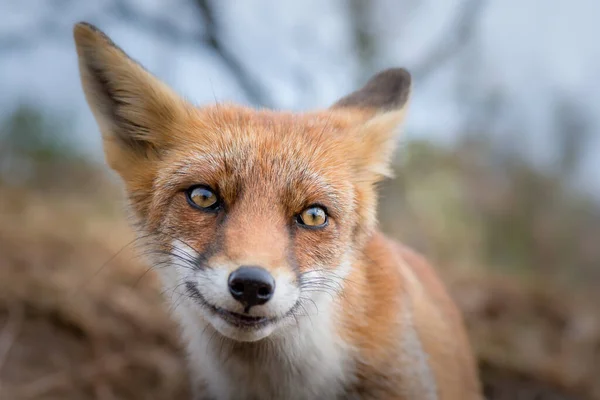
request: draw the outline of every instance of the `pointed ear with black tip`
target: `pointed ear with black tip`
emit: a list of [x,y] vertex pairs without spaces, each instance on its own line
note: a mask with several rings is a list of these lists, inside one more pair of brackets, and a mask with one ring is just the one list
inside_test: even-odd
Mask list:
[[91,24],[82,22],[75,25],[74,36],[78,57],[81,81],[87,101],[102,133],[106,157],[110,166],[122,175],[135,164],[158,158],[173,140],[172,136],[173,126],[186,115],[189,107],[185,101],[131,58],[100,30]]
[[409,72],[402,68],[394,68],[385,70],[375,75],[360,89],[340,99],[332,106],[332,110],[343,110],[347,112],[352,112],[360,116],[360,122],[352,134],[352,140],[357,144],[354,148],[354,156],[356,165],[359,171],[365,173],[364,179],[371,181],[376,181],[391,175],[390,163],[396,146],[398,129],[404,119],[411,90],[411,77]]

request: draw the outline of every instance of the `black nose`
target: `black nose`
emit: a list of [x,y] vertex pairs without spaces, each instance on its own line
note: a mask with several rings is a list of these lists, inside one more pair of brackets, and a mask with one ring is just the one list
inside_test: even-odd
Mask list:
[[262,268],[253,266],[242,266],[230,274],[228,281],[230,292],[235,299],[246,306],[246,313],[252,306],[264,304],[271,299],[275,290],[275,281],[269,272]]

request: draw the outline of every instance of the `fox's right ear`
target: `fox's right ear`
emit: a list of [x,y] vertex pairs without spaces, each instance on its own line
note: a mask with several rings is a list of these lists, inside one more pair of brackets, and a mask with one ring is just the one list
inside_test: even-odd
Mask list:
[[131,167],[131,163],[160,157],[162,151],[172,142],[173,126],[188,113],[190,106],[167,86],[152,75],[132,59],[107,36],[93,25],[83,22],[75,25],[74,35],[78,56],[81,81],[86,98],[102,133],[107,160],[110,166],[122,174],[124,169]]
[[361,120],[352,139],[357,146],[354,152],[356,160],[356,165],[359,170],[367,173],[367,180],[378,180],[383,177],[391,176],[390,166],[393,153],[397,143],[398,128],[404,119],[411,92],[412,83],[411,74],[404,68],[392,68],[382,71],[374,76],[361,88],[340,99],[331,108],[335,110],[346,110],[360,116]]

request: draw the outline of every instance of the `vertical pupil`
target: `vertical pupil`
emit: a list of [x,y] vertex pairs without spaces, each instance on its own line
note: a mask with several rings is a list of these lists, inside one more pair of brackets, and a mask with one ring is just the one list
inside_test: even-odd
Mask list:
[[309,211],[309,213],[310,217],[313,223],[319,222],[320,218],[319,220],[321,214],[319,209],[315,208],[314,208]]
[[318,207],[314,207],[312,208],[308,208],[303,211],[300,217],[305,225],[318,226],[323,225],[326,221],[326,214],[324,210]]
[[212,198],[212,194],[210,191],[203,189],[199,189],[195,197],[197,197],[199,203],[203,203],[208,201]]

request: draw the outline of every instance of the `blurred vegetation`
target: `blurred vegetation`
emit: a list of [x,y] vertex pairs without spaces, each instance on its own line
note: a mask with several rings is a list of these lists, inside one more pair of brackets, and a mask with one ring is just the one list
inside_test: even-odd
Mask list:
[[68,118],[62,115],[56,116],[43,111],[39,108],[28,104],[20,104],[0,122],[0,184],[27,187],[35,187],[46,190],[61,189],[67,187],[74,188],[78,185],[92,184],[98,179],[97,166],[85,158],[81,151],[69,139],[71,132]]
[[405,239],[444,265],[466,268],[488,268],[499,272],[519,273],[523,279],[535,279],[540,275],[565,283],[581,284],[598,282],[600,274],[600,206],[596,199],[574,187],[562,169],[543,169],[517,153],[509,150],[499,150],[487,136],[465,136],[454,146],[449,148],[422,141],[407,142],[400,153],[396,179],[384,184],[382,204],[382,225],[385,230]]

